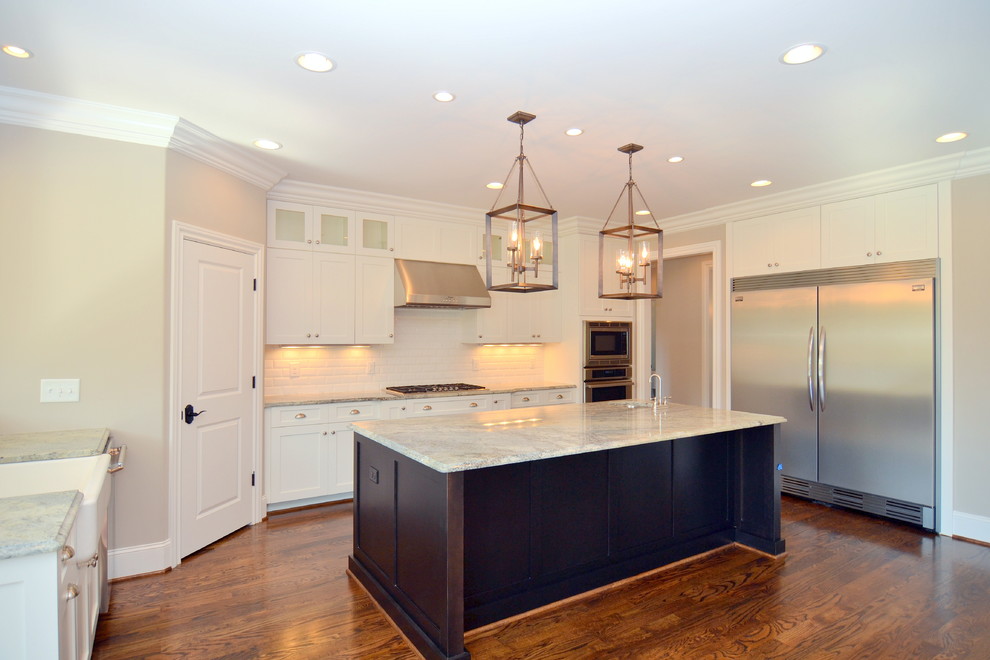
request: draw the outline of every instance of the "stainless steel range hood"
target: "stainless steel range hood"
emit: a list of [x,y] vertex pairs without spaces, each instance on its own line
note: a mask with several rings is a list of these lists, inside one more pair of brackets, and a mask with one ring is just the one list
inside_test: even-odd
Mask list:
[[395,259],[395,307],[444,308],[487,308],[491,306],[491,299],[481,275],[475,266],[469,265],[399,259]]

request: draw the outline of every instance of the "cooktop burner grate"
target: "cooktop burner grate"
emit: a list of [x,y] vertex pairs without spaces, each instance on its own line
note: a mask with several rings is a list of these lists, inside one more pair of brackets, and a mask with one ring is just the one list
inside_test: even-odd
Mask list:
[[421,393],[446,392],[472,390],[482,390],[486,387],[464,383],[450,383],[448,384],[438,384],[407,386],[392,386],[386,387],[387,391],[403,394]]

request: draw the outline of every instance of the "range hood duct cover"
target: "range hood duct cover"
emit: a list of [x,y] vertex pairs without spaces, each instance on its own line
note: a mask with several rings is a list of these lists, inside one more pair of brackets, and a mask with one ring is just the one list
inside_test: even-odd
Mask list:
[[422,308],[445,308],[462,309],[491,307],[491,298],[477,268],[471,265],[400,259],[395,259],[395,307]]

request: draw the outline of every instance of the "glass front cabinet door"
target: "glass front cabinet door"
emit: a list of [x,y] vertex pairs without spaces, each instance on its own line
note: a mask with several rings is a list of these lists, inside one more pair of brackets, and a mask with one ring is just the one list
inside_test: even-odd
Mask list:
[[355,249],[355,212],[348,210],[310,206],[288,202],[268,201],[268,246],[275,247],[326,252],[353,253]]

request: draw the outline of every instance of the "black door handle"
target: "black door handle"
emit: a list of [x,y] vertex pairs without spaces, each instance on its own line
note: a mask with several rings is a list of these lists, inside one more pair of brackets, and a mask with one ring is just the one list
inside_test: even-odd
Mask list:
[[207,410],[202,410],[198,412],[194,412],[194,408],[192,404],[187,404],[184,409],[184,419],[187,424],[191,424],[193,422],[194,418],[203,413]]

